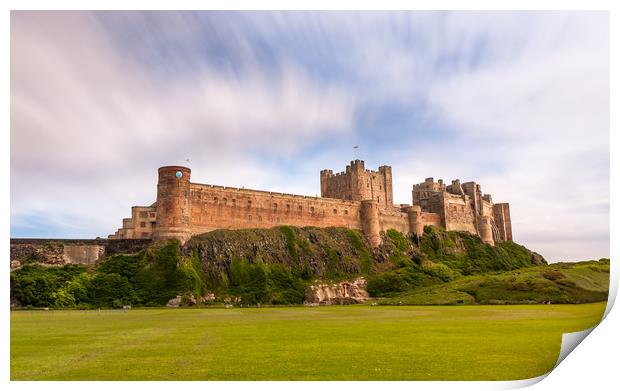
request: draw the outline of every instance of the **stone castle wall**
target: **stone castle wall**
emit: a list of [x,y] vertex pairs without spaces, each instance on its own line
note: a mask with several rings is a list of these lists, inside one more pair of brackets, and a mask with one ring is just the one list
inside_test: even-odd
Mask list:
[[382,166],[376,171],[365,169],[364,161],[356,160],[350,163],[346,168],[344,172],[333,174],[333,170],[325,170],[321,171],[321,197],[355,201],[370,200],[376,200],[381,208],[389,209],[393,207],[392,180],[392,174],[391,167],[387,166]]
[[499,230],[500,234],[502,240],[512,241],[512,229],[509,204],[507,203],[499,203],[493,205],[493,210],[494,220]]
[[420,206],[422,212],[433,213],[440,216],[440,225],[447,230],[458,231],[464,231],[478,235],[488,244],[493,244],[498,241],[507,240],[512,240],[512,230],[508,203],[498,204],[493,204],[491,195],[482,193],[480,185],[474,182],[468,182],[461,184],[459,179],[453,180],[450,185],[445,185],[441,179],[436,182],[431,178],[426,178],[425,182],[413,186],[412,194],[413,204]]
[[190,222],[192,234],[197,234],[221,228],[231,229],[244,228],[268,228],[280,225],[327,227],[336,226],[361,229],[360,216],[360,203],[349,201],[246,189],[191,183],[190,190],[191,218]]
[[48,265],[61,266],[67,264],[95,264],[106,256],[118,254],[132,254],[141,251],[151,243],[150,239],[137,240],[77,239],[20,239],[16,238],[10,240],[10,259],[12,269],[16,268],[33,261]]
[[405,233],[423,234],[424,225],[441,226],[448,230],[464,231],[481,236],[485,242],[493,245],[495,241],[512,239],[510,213],[508,204],[493,204],[490,194],[482,194],[480,186],[474,182],[460,183],[459,179],[446,186],[441,179],[435,183],[432,177],[413,187],[412,195],[413,205],[394,205],[392,198],[392,171],[390,166],[381,166],[377,171],[365,169],[363,161],[355,160],[342,172],[334,175],[332,170],[321,170],[321,197],[316,197],[196,183],[191,183],[191,171],[188,167],[170,166],[158,168],[157,202],[150,206],[137,206],[132,208],[132,218],[123,219],[123,226],[109,239],[152,238],[157,240],[175,238],[184,242],[192,236],[218,229],[269,228],[282,225],[326,227],[337,226],[361,230],[373,247],[381,243],[380,232],[392,229]]

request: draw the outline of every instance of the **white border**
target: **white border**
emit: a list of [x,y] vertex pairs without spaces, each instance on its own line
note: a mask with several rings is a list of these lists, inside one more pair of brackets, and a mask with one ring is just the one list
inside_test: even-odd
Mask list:
[[[0,20],[4,37],[1,42],[4,56],[2,85],[4,85],[0,118],[4,119],[0,144],[2,165],[3,183],[10,183],[10,125],[9,110],[10,92],[9,47],[10,22],[9,10],[64,9],[158,9],[166,10],[187,9],[357,9],[368,10],[391,9],[446,10],[450,9],[493,10],[568,10],[581,9],[610,10],[610,71],[619,69],[618,55],[619,19],[616,12],[620,12],[615,2],[599,0],[581,1],[568,0],[562,1],[468,1],[395,1],[391,0],[375,1],[286,1],[232,1],[224,2],[185,0],[167,1],[155,0],[142,3],[136,1],[120,0],[82,2],[78,1],[43,1],[26,0],[2,2],[7,6]],[[206,386],[216,389],[243,388],[253,388],[289,391],[291,387],[302,390],[314,390],[318,387],[332,389],[350,388],[363,389],[373,389],[383,387],[408,390],[412,388],[475,390],[520,388],[544,379],[533,387],[540,389],[606,389],[617,382],[617,360],[619,344],[620,317],[617,310],[610,313],[618,288],[618,266],[612,261],[610,300],[604,321],[592,331],[587,343],[581,345],[547,376],[524,381],[508,382],[388,382],[381,384],[362,382],[349,382],[345,384],[338,382],[268,382],[247,384],[242,382],[181,383],[161,382],[145,382],[138,385],[161,390],[180,385],[189,388],[202,389]],[[105,382],[90,382],[86,385],[81,382],[35,382],[9,382],[10,336],[8,269],[9,240],[10,232],[9,224],[10,192],[6,185],[0,193],[3,202],[0,211],[3,236],[2,245],[5,256],[5,267],[1,268],[4,287],[0,301],[6,305],[2,320],[2,363],[0,367],[1,381],[16,389],[40,387],[55,389],[80,389],[85,386],[103,390],[111,385]],[[616,131],[611,132],[611,199],[618,199],[618,183],[614,179],[618,172],[618,158],[614,153],[618,146],[617,123],[617,110],[612,109],[610,127]],[[611,108],[617,108],[618,75],[612,71],[610,76],[611,88]],[[610,211],[610,234],[613,239],[617,231],[618,211],[613,202]],[[618,254],[618,242],[611,240],[611,258],[615,260]],[[114,382],[114,387],[133,388],[138,384],[131,382]]]

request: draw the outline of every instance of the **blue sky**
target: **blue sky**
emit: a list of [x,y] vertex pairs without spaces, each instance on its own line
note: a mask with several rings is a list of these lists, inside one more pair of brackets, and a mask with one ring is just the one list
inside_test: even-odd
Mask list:
[[510,201],[515,239],[554,261],[597,258],[609,255],[609,49],[608,14],[603,12],[179,12],[13,12],[11,18],[11,235],[15,237],[96,237],[113,232],[134,205],[148,205],[155,200],[157,166],[191,161],[192,181],[305,194],[319,194],[319,171],[325,167],[340,171],[353,158],[363,158],[370,169],[386,163],[393,166],[395,203],[411,203],[411,186],[427,177],[477,181],[497,202]]

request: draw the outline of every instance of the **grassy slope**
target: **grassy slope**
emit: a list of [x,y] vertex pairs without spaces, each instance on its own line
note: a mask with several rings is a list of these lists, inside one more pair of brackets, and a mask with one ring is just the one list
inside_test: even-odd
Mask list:
[[[339,281],[365,275],[368,281],[368,291],[372,297],[383,297],[381,304],[535,303],[551,301],[555,303],[580,303],[606,300],[610,265],[602,263],[563,266],[547,265],[542,257],[513,242],[502,242],[493,247],[485,244],[477,236],[462,232],[450,232],[434,227],[425,227],[425,234],[418,242],[392,229],[384,234],[382,247],[375,249],[370,248],[359,231],[342,228],[300,228],[283,226],[270,229],[217,230],[193,237],[182,249],[174,241],[164,246],[154,245],[140,254],[114,256],[86,272],[81,269],[51,268],[29,265],[11,274],[11,297],[24,306],[71,308],[121,307],[125,304],[140,305],[162,305],[178,294],[201,296],[214,291],[219,303],[227,296],[239,297],[242,304],[301,304],[304,299],[306,286],[317,279]],[[556,273],[546,277],[545,272]]]
[[549,301],[553,303],[575,303],[594,302],[607,300],[609,285],[609,262],[588,261],[573,264],[569,263],[554,264],[521,269],[505,272],[462,277],[450,282],[411,290],[395,294],[379,299],[379,304],[408,304],[412,305],[427,304],[443,305],[448,304],[492,304],[539,303]]
[[11,380],[57,379],[68,380],[183,380],[234,380],[238,379],[267,380],[506,380],[529,378],[543,374],[552,368],[558,356],[562,333],[582,330],[594,325],[601,319],[604,303],[579,305],[479,306],[449,307],[405,307],[337,306],[315,308],[209,309],[151,309],[123,311],[15,311],[11,313]]

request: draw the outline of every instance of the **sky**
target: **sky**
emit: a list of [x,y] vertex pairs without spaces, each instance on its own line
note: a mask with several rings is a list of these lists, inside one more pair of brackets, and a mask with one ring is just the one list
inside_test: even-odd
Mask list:
[[320,194],[319,171],[326,168],[341,172],[352,159],[364,159],[367,168],[392,165],[395,203],[411,203],[411,186],[428,178],[477,182],[497,202],[510,202],[514,240],[543,255],[549,261],[571,261],[609,257],[610,160],[609,95],[609,14],[595,11],[503,12],[255,12],[11,11],[11,190],[11,237],[92,238],[115,232],[133,205],[149,205],[156,200],[157,167],[174,164],[190,165],[194,182],[313,195]]

